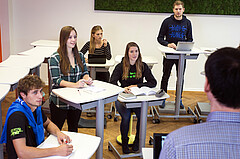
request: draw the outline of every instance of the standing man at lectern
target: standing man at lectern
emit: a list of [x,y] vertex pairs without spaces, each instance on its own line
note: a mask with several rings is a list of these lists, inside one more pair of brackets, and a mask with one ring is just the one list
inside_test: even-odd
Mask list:
[[[157,39],[160,44],[171,48],[176,49],[176,44],[177,46],[178,41],[193,41],[192,34],[192,30],[191,21],[186,18],[187,17],[183,15],[185,9],[184,6],[184,2],[178,0],[174,2],[173,7],[173,12],[174,14],[164,20],[161,26]],[[161,84],[161,89],[163,89],[166,93],[167,91],[168,82],[173,65],[174,65],[175,63],[177,72],[178,72],[178,59],[166,59],[164,56],[163,63],[163,74]],[[184,106],[181,98],[180,104],[180,108],[183,110]],[[162,108],[166,107],[165,106],[165,100],[162,105]],[[187,66],[184,66],[184,73],[185,71],[185,67]],[[183,89],[183,84],[182,87]]]

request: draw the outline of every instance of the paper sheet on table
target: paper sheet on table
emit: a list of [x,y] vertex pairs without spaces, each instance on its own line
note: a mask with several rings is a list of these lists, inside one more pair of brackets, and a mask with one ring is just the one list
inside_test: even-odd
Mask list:
[[[53,135],[50,135],[43,143],[38,146],[38,148],[51,148],[60,146],[60,145],[57,140],[57,137]],[[74,153],[78,147],[78,146],[81,141],[76,135],[76,134],[69,132],[67,132],[63,131],[63,133],[67,135],[72,139],[71,143],[68,143],[74,146],[73,147],[73,152],[71,153]],[[73,154],[68,155],[70,156],[52,156],[40,158],[37,159],[57,159],[55,158],[62,159],[67,159]]]
[[92,85],[93,86],[89,86],[82,89],[85,91],[91,93],[98,93],[106,90],[105,89],[105,88],[100,87]]

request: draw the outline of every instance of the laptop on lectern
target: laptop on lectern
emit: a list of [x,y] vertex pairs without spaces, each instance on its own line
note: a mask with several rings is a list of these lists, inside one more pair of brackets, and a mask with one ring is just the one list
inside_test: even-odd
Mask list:
[[153,136],[153,158],[155,159],[159,159],[160,153],[163,146],[163,144],[168,134],[166,133],[154,133]]
[[177,43],[177,47],[176,50],[179,51],[191,51],[193,47],[194,43],[195,42],[190,42],[180,41]]

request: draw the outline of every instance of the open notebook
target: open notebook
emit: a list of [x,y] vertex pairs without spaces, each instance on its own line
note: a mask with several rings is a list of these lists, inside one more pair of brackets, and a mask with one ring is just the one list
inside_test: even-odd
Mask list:
[[152,95],[156,94],[156,91],[151,88],[144,86],[140,88],[136,87],[131,87],[130,90],[132,93],[133,94],[136,96],[139,95]]

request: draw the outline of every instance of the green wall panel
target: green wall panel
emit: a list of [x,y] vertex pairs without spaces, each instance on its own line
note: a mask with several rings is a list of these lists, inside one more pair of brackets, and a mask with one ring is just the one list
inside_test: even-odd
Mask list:
[[[172,4],[173,4],[175,0],[95,0],[95,10],[117,11],[138,12],[164,13],[172,13]],[[240,15],[240,0],[184,0],[185,6],[185,13],[190,14],[204,14],[223,15]]]

